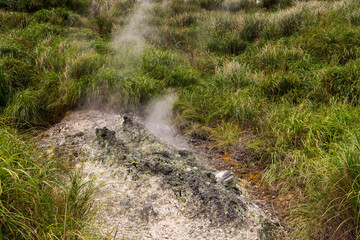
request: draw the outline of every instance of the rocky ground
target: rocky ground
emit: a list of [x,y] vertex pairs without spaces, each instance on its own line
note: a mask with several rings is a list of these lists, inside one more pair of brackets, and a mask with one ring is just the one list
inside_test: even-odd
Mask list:
[[253,202],[247,200],[233,173],[229,171],[217,171],[211,168],[192,150],[188,148],[179,148],[163,141],[148,131],[144,126],[133,119],[112,113],[85,110],[73,112],[66,117],[63,121],[44,132],[44,144],[48,146],[55,155],[64,157],[83,170],[84,178],[89,179],[95,176],[99,189],[96,195],[96,202],[99,209],[94,223],[88,225],[100,235],[108,235],[115,239],[127,238],[132,239],[243,239],[273,239],[276,232],[277,226],[271,215]]

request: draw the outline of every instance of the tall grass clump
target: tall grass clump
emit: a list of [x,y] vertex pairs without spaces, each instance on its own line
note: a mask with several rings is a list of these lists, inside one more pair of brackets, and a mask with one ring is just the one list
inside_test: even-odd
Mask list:
[[318,26],[310,27],[297,39],[299,46],[311,54],[319,59],[334,63],[335,64],[345,64],[350,61],[354,60],[360,56],[360,48],[359,33],[357,30],[346,24],[341,23],[340,25],[339,23],[335,25],[330,24],[324,27]]
[[197,71],[191,68],[189,68],[184,60],[180,55],[167,51],[153,50],[155,51],[149,51],[143,58],[143,69],[153,78],[163,80],[167,86],[172,87],[182,87],[196,83],[198,81],[199,75]]
[[359,180],[360,174],[360,168],[358,159],[360,155],[360,144],[359,131],[357,130],[348,133],[349,139],[339,146],[332,148],[330,156],[321,156],[318,160],[320,165],[314,166],[318,173],[312,176],[315,183],[307,186],[307,190],[311,192],[311,197],[306,200],[306,204],[301,205],[295,213],[302,216],[301,224],[299,224],[300,229],[296,232],[298,236],[302,238],[312,236],[318,239],[360,239],[360,233],[359,224],[360,214],[359,210],[360,186]]
[[299,6],[292,8],[280,11],[268,16],[266,26],[263,33],[262,32],[263,37],[271,39],[285,37],[290,36],[298,31],[302,24],[304,19],[308,17],[305,9],[300,4]]
[[285,72],[290,70],[301,71],[306,71],[311,69],[314,65],[314,61],[312,60],[310,55],[305,52],[300,48],[289,47],[285,45],[266,44],[262,48],[258,48],[255,52],[246,52],[252,55],[247,55],[245,60],[252,64],[250,66],[255,68],[255,70],[263,71],[268,74],[278,72],[276,71]]
[[28,89],[17,93],[13,96],[12,101],[4,111],[4,116],[12,120],[12,121],[20,124],[25,123],[40,125],[43,123],[44,116],[44,110],[42,105],[40,101],[40,97],[39,92],[33,91]]
[[0,126],[0,174],[1,178],[0,193],[0,236],[5,239],[78,239],[82,234],[83,229],[90,218],[92,205],[92,196],[94,189],[91,182],[82,182],[77,174],[71,173],[61,165],[58,159],[53,159],[49,156],[43,153],[43,150],[36,147],[34,139],[26,137],[6,126],[1,121]]
[[259,6],[256,3],[256,1],[248,0],[224,0],[222,4],[222,7],[227,10],[232,12],[236,12],[242,10],[248,11],[251,10],[255,9]]
[[330,95],[336,97],[340,101],[344,101],[354,105],[358,105],[360,100],[359,89],[360,80],[359,71],[359,60],[355,60],[347,63],[346,65],[342,66],[328,67],[323,70],[322,79],[321,78],[324,88]]
[[93,16],[92,21],[94,24],[92,27],[94,31],[96,31],[102,37],[106,38],[110,38],[114,26],[118,26],[122,24],[124,16],[130,11],[133,6],[134,6],[135,2],[131,1],[123,1],[109,0],[105,1],[97,0],[93,0],[91,6]]

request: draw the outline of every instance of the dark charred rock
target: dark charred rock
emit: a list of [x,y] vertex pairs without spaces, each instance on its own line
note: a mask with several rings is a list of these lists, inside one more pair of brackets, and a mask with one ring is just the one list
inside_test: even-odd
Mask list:
[[123,121],[124,125],[132,125],[133,123],[132,119],[128,116],[124,116],[123,119],[124,123]]
[[185,150],[179,150],[179,155],[183,158],[185,158],[189,156],[189,152]]
[[157,214],[154,209],[152,205],[150,203],[145,206],[144,207],[140,212],[141,218],[147,222],[148,222],[150,217],[156,217],[157,215]]
[[116,139],[115,135],[115,131],[111,131],[107,128],[105,127],[103,128],[97,128],[95,131],[95,133],[96,137],[106,139],[110,141],[115,141]]
[[95,131],[95,139],[91,143],[92,146],[90,146],[89,151],[93,160],[100,160],[104,163],[111,163],[109,164],[120,162],[127,159],[127,154],[129,151],[128,149],[122,141],[116,139],[115,132],[108,129],[109,128],[103,127],[105,128],[97,128]]

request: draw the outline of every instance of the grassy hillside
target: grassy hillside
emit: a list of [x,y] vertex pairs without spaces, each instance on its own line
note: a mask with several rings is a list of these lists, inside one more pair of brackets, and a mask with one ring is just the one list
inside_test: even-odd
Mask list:
[[359,131],[360,71],[360,3],[355,0],[321,1],[265,0],[258,4],[251,0],[218,0],[154,1],[141,15],[147,18],[141,22],[141,35],[145,40],[145,46],[127,49],[126,42],[116,40],[126,33],[125,29],[140,4],[133,1],[98,0],[48,1],[0,1],[0,112],[7,122],[42,126],[55,122],[67,111],[80,105],[105,106],[122,111],[135,111],[150,99],[168,88],[176,88],[179,98],[176,105],[178,126],[197,137],[215,140],[217,147],[231,151],[240,150],[246,152],[247,162],[258,162],[267,166],[264,181],[293,196],[292,208],[287,215],[294,237],[306,239],[357,239],[360,235],[359,221],[360,175],[359,159],[360,155]]

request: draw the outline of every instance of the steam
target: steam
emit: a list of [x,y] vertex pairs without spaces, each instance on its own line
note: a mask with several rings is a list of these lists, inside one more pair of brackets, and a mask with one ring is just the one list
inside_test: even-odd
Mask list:
[[[118,52],[118,57],[122,64],[126,68],[130,68],[129,64],[134,64],[135,66],[141,62],[140,60],[146,49],[146,37],[150,36],[154,32],[148,24],[151,16],[154,5],[150,0],[138,0],[138,5],[133,14],[129,17],[128,22],[124,27],[115,33],[113,41],[113,46]],[[185,140],[179,137],[171,122],[173,117],[172,112],[173,106],[176,100],[176,94],[170,93],[155,101],[148,105],[145,114],[144,124],[146,128],[158,137],[168,143],[181,148],[186,148],[188,147]]]
[[123,28],[116,32],[114,36],[113,45],[116,49],[134,56],[141,56],[146,46],[146,42],[145,37],[151,33],[151,29],[148,23],[153,5],[149,0],[139,0],[137,8],[134,13],[130,17],[127,24]]
[[157,100],[150,104],[148,106],[146,110],[146,116],[144,120],[145,127],[149,130],[155,135],[166,142],[178,147],[183,148],[187,148],[188,146],[185,140],[179,137],[179,136],[172,124],[173,114],[173,106],[176,100],[176,96],[174,93],[170,93]]

